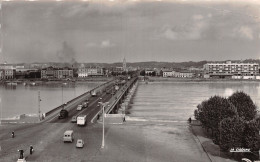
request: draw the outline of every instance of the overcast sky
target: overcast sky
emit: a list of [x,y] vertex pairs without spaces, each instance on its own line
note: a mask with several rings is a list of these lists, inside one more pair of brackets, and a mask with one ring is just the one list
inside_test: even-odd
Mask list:
[[93,0],[84,2],[64,2],[48,1],[35,2],[7,1],[2,2],[2,16],[3,50],[0,56],[0,62],[7,61],[8,63],[31,62],[48,62],[52,61],[63,62],[70,62],[74,61],[81,62],[121,62],[125,56],[127,62],[154,61],[160,61],[177,62],[188,61],[242,59],[260,59],[260,4],[257,0],[249,2],[226,0],[163,0],[159,1],[153,0]]

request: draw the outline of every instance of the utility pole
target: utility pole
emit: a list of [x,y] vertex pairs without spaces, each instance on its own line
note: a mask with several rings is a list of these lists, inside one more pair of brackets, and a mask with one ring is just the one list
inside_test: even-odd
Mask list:
[[41,115],[40,104],[41,100],[40,95],[40,91],[38,91],[38,109],[39,121],[41,121]]

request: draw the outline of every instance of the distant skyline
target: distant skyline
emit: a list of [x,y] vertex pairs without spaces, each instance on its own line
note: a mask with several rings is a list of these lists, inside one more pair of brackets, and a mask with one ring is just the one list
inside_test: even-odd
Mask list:
[[52,1],[40,2],[24,2],[16,1],[2,2],[2,15],[1,20],[3,47],[2,53],[0,55],[0,63],[6,61],[10,63],[55,62],[84,62],[89,63],[93,62],[102,63],[107,63],[122,62],[125,56],[127,62],[144,62],[149,61],[176,62],[199,61],[205,60],[212,61],[255,59],[260,59],[260,2],[256,1],[249,2],[240,0],[233,0],[229,1],[223,0],[164,0],[160,1],[150,0],[109,0],[96,0],[98,1],[79,2],[81,1],[59,2]]

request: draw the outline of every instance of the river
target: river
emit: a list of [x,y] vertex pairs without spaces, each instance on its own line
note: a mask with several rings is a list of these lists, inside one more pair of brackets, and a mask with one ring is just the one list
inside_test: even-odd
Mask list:
[[250,82],[228,81],[226,82],[149,82],[149,84],[140,83],[134,96],[133,101],[129,108],[130,116],[132,117],[150,120],[164,120],[176,122],[181,121],[185,121],[192,116],[195,109],[198,104],[212,96],[217,95],[228,97],[233,93],[237,91],[243,91],[249,95],[259,108],[260,102],[260,83],[256,82]]
[[[243,91],[250,95],[252,99],[257,105],[259,108],[260,102],[260,83],[256,82],[150,82],[147,84],[140,82],[135,94],[131,105],[130,106],[130,116],[138,118],[156,120],[179,121],[186,121],[189,117],[193,115],[194,110],[198,104],[214,95],[218,95],[226,97],[230,96],[234,91]],[[21,84],[14,87],[8,86],[0,85],[0,96],[1,100],[0,107],[1,113],[3,118],[24,114],[38,114],[38,93],[39,91],[41,100],[40,105],[41,112],[44,113],[70,100],[75,97],[84,93],[103,83],[104,82],[87,82],[85,83],[78,83],[64,84],[60,83],[52,84],[47,84],[35,86],[25,86]]]
[[40,109],[42,113],[44,113],[74,98],[75,97],[80,95],[86,92],[103,83],[104,82],[86,82],[84,83],[66,83],[68,84],[58,83],[44,84],[35,86],[19,84],[15,86],[0,85],[0,99],[1,97],[0,109],[2,118],[14,117],[18,115],[25,114],[31,114],[33,115],[38,113],[39,104],[38,99],[38,94],[40,91],[40,99],[41,97],[40,105]]

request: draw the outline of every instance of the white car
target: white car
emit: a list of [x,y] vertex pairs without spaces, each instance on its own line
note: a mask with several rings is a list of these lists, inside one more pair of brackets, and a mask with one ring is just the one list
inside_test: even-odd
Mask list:
[[78,105],[77,109],[78,111],[82,110],[83,105],[82,107],[82,105]]
[[79,148],[83,148],[84,146],[84,141],[82,139],[78,139],[76,143],[76,147]]
[[26,162],[25,158],[21,159],[18,159],[17,162]]

